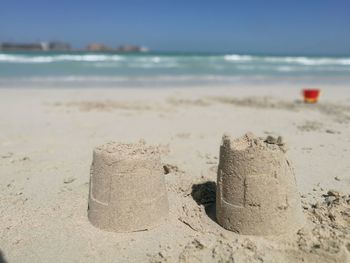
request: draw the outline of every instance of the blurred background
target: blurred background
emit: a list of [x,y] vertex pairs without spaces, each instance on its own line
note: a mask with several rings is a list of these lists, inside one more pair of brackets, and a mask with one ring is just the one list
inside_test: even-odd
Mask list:
[[128,1],[24,1],[5,1],[1,2],[0,15],[0,86],[72,86],[76,87],[83,86],[184,86],[221,84],[287,82],[302,84],[335,83],[348,83],[350,74],[350,17],[348,13],[350,6],[349,1],[252,1],[151,1],[132,0]]

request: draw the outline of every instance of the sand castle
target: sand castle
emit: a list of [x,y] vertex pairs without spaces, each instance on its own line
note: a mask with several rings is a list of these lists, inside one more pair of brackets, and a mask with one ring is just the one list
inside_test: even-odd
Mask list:
[[[216,215],[218,223],[225,228],[242,234],[259,235],[276,235],[295,231],[303,226],[304,220],[301,209],[300,201],[293,170],[285,156],[285,149],[281,137],[275,138],[270,136],[264,140],[249,133],[240,138],[234,139],[224,134],[220,151],[220,157],[217,180],[216,201]],[[108,143],[94,149],[91,171],[88,216],[92,224],[103,229],[119,232],[128,232],[149,229],[158,225],[168,215],[168,203],[165,185],[164,173],[160,160],[160,154],[157,147],[147,146],[143,141],[136,144]]]
[[270,137],[266,140],[258,138],[249,132],[244,136],[234,140],[229,135],[224,135],[220,149],[220,156],[217,181],[216,215],[219,224],[225,228],[242,234],[255,235],[276,235],[294,231],[302,227],[304,220],[302,214],[299,196],[296,185],[294,173],[285,155],[284,145],[281,139],[274,139]]
[[88,217],[91,223],[98,228],[119,232],[127,232],[143,230],[152,228],[160,224],[163,219],[168,216],[168,203],[165,185],[164,174],[160,159],[160,155],[157,147],[147,146],[142,142],[134,144],[109,143],[95,148],[93,155],[93,159],[91,170],[89,200]]

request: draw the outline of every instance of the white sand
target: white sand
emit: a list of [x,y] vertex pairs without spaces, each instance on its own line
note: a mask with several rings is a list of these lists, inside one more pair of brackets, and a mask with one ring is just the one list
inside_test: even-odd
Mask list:
[[[325,204],[322,195],[332,188],[350,195],[350,87],[324,87],[320,103],[316,105],[306,105],[294,101],[300,98],[300,88],[283,85],[221,88],[113,89],[0,89],[0,248],[7,262],[228,262],[263,262],[350,262],[350,211],[348,196],[343,198],[329,196],[330,208]],[[293,163],[308,225],[297,234],[286,237],[262,237],[242,236],[223,229],[212,218],[212,208],[220,143],[223,132],[228,132],[238,137],[249,131],[262,136],[281,134],[289,146],[288,155]],[[124,234],[101,231],[90,224],[87,217],[89,171],[94,147],[109,141],[137,142],[141,137],[151,144],[160,144],[164,146],[164,163],[168,164],[169,173],[165,174],[170,204],[170,216],[160,227],[147,231]]]

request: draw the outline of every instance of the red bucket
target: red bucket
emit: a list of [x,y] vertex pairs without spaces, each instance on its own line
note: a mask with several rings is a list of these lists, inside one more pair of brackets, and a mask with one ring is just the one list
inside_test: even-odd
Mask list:
[[318,89],[305,89],[303,90],[304,102],[307,103],[316,103],[318,101],[320,93],[320,90]]

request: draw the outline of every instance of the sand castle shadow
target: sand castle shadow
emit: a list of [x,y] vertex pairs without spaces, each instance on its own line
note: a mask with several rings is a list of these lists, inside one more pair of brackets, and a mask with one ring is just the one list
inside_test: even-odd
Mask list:
[[4,257],[2,252],[1,251],[0,249],[0,263],[7,263],[7,262]]
[[216,217],[216,186],[216,182],[212,181],[208,181],[206,182],[197,184],[193,184],[192,187],[191,195],[198,205],[202,205],[205,207],[205,211],[209,218],[213,220],[215,222],[217,222]]

